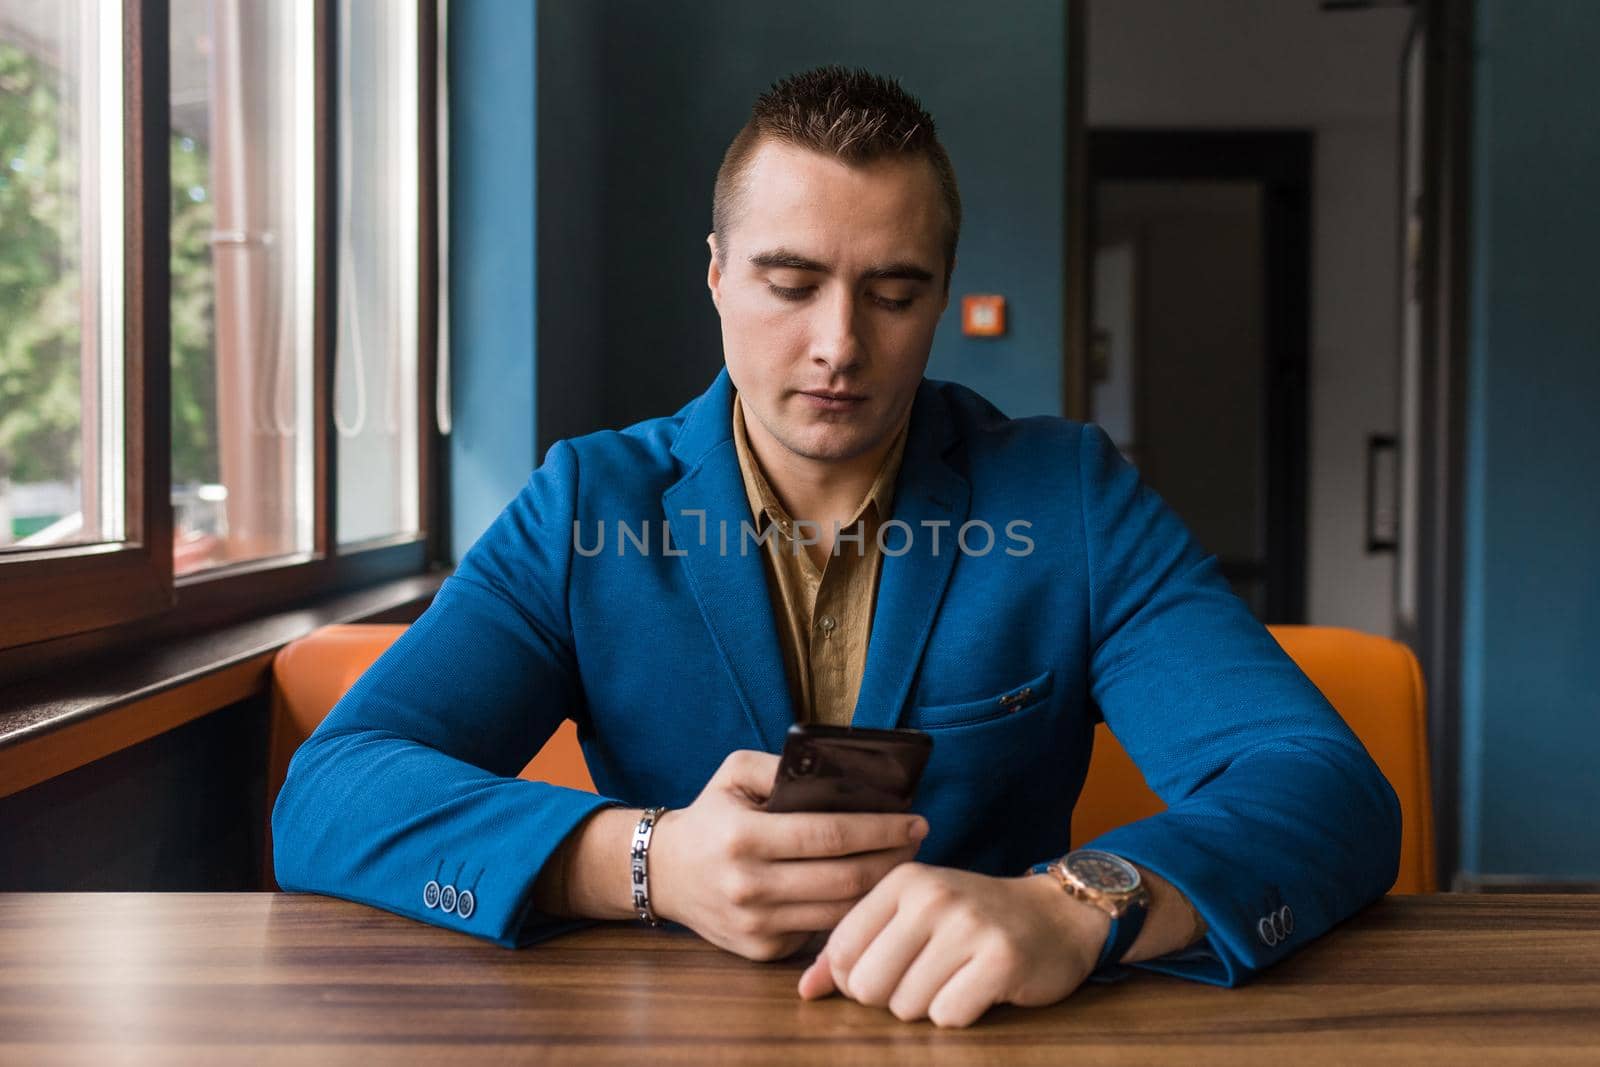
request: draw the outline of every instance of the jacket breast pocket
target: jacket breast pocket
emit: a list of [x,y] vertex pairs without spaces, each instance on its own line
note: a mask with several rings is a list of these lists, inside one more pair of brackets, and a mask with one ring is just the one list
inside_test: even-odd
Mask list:
[[903,726],[920,729],[935,729],[971,726],[1011,717],[1036,706],[1050,696],[1053,682],[1053,672],[1048,670],[1038,676],[995,695],[980,699],[946,704],[913,706]]

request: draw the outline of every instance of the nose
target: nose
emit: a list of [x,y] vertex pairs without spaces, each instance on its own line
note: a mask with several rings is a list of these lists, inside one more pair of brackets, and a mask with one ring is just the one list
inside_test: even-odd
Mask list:
[[831,376],[841,375],[856,369],[866,360],[866,349],[860,332],[858,318],[859,308],[855,294],[841,286],[818,299],[815,306],[816,317],[812,334],[811,355],[813,361],[828,368]]

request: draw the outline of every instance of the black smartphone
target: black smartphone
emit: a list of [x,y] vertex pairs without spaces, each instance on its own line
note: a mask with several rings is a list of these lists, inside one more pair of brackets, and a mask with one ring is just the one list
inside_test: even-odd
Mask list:
[[772,812],[903,812],[909,810],[918,783],[932,749],[933,739],[927,732],[911,729],[886,730],[797,723],[789,728],[772,792],[765,807]]

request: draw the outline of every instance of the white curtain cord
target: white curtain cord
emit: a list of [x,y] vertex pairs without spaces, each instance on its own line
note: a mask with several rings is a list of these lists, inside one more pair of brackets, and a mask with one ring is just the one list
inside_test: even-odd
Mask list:
[[351,370],[354,380],[355,402],[355,419],[348,423],[342,418],[340,361],[336,355],[333,422],[341,438],[357,437],[366,426],[367,404],[364,355],[360,329],[360,312],[355,303],[354,256],[351,234],[353,139],[351,135],[353,116],[350,64],[351,52],[352,0],[341,0],[336,34],[339,44],[339,185],[339,291],[337,316],[341,329],[348,321],[350,336]]
[[452,417],[449,298],[449,136],[448,103],[449,97],[447,15],[450,4],[437,4],[436,96],[436,129],[435,176],[438,192],[436,208],[437,232],[436,259],[438,286],[437,292],[435,414],[440,435],[450,435],[453,427]]
[[[385,393],[383,407],[383,434],[390,436],[399,435],[402,365],[397,337],[404,340],[406,334],[404,327],[396,331],[394,318],[390,317],[385,329],[385,343],[378,348],[377,355],[383,362],[380,380]],[[396,192],[394,176],[400,174],[405,164],[405,129],[406,109],[402,106],[388,108],[389,132],[381,147],[387,147],[387,158],[381,179],[374,175],[375,184],[379,179],[389,184],[389,193]],[[401,279],[401,227],[385,225],[381,230],[383,252],[382,263],[386,294],[399,294],[405,291]],[[377,51],[378,85],[394,85],[392,76],[402,31],[397,32],[393,18],[383,18],[383,30],[389,38]]]

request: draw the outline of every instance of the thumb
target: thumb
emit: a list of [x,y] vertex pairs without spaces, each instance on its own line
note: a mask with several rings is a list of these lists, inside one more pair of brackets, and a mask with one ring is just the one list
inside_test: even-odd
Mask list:
[[742,792],[763,803],[772,791],[781,759],[776,755],[754,750],[739,750],[728,754],[715,777],[721,787]]
[[832,972],[825,953],[819,955],[801,976],[798,985],[798,993],[802,999],[812,1000],[827,996],[835,991],[836,987],[833,980]]

